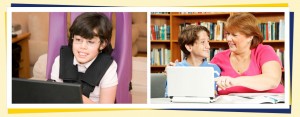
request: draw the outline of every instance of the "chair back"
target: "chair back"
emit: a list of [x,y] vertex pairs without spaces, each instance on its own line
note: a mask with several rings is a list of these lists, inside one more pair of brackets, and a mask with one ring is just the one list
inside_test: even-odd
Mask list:
[[161,98],[165,97],[166,81],[166,75],[162,73],[151,73],[151,98]]

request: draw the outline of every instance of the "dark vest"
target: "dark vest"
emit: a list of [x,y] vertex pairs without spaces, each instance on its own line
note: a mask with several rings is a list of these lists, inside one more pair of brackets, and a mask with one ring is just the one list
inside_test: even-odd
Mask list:
[[64,82],[69,83],[77,83],[81,84],[82,93],[87,97],[89,97],[90,93],[93,92],[94,88],[99,84],[102,78],[112,63],[113,61],[112,57],[110,55],[103,53],[99,53],[95,60],[93,62],[86,71],[87,72],[83,73],[78,72],[78,68],[77,65],[73,65],[74,53],[73,55],[72,48],[68,46],[62,46],[60,50],[60,61],[59,78],[61,78]]

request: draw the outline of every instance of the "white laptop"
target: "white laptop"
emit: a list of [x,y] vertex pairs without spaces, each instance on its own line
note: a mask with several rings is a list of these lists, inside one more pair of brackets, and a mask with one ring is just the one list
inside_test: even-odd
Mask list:
[[172,97],[172,102],[204,102],[208,101],[208,103],[213,101],[214,97],[215,99],[215,94],[214,71],[212,67],[167,67],[167,84],[168,96]]

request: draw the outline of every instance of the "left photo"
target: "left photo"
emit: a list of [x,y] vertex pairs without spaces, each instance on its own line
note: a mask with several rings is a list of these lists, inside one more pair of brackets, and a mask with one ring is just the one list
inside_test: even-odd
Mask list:
[[97,104],[147,104],[147,76],[146,72],[147,64],[147,12],[12,12],[12,20],[11,18],[12,32],[11,55],[12,69],[11,104],[57,103],[62,104],[68,103]]

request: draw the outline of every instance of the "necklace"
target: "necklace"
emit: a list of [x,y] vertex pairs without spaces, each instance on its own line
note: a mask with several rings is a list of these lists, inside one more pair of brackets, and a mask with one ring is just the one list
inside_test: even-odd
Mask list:
[[247,57],[241,60],[238,60],[235,55],[232,54],[232,58],[231,56],[232,60],[231,60],[233,64],[234,65],[232,65],[235,70],[240,74],[246,70],[248,68],[249,64],[249,58],[251,57]]

